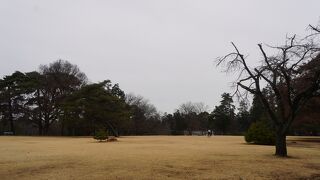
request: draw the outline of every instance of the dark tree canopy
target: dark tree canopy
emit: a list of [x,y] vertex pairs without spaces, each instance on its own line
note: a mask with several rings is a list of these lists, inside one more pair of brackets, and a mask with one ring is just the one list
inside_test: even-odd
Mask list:
[[221,104],[218,106],[216,106],[211,114],[211,116],[210,120],[213,125],[213,126],[216,131],[220,131],[222,134],[226,134],[230,128],[230,127],[234,121],[235,117],[235,107],[233,104],[233,100],[230,94],[228,93],[224,93],[221,95],[222,99],[220,102]]
[[13,75],[6,76],[1,80],[0,81],[0,111],[3,121],[2,120],[3,126],[3,127],[7,127],[7,124],[9,124],[10,129],[4,129],[7,131],[11,131],[14,135],[16,130],[15,128],[14,121],[22,117],[23,113],[23,103],[25,98],[23,95],[24,92],[23,83],[25,79],[25,74],[22,73],[18,71],[17,71],[12,74]]
[[114,136],[118,136],[118,128],[125,126],[125,121],[129,121],[129,113],[126,107],[124,100],[118,97],[117,93],[113,94],[111,82],[109,80],[99,83],[91,84],[83,86],[79,91],[77,91],[64,100],[63,105],[63,110],[64,114],[69,120],[68,125],[72,125],[72,127],[78,127],[73,123],[76,123],[81,126],[85,124],[90,128],[89,131],[94,132],[101,127],[104,127],[108,129],[112,132]]
[[247,102],[243,100],[243,101],[240,102],[237,115],[236,114],[236,119],[238,123],[238,126],[239,132],[245,132],[249,127],[251,123],[252,122],[250,118],[250,114],[248,104]]

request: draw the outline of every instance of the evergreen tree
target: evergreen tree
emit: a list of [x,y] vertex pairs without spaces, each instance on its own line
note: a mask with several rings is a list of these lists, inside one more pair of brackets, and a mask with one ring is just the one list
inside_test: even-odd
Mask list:
[[89,127],[91,133],[95,133],[96,129],[107,128],[112,132],[114,136],[118,136],[119,129],[124,129],[124,127],[127,127],[127,124],[130,119],[130,114],[128,109],[123,99],[116,95],[112,93],[111,81],[107,80],[102,82],[83,86],[82,88],[66,98],[62,105],[65,117],[70,120],[67,124],[74,127],[77,124],[86,125],[86,127]]
[[229,129],[230,131],[230,128],[234,120],[235,115],[234,111],[235,109],[235,105],[234,107],[232,98],[229,93],[223,93],[221,97],[222,97],[222,99],[219,106],[215,106],[215,108],[211,114],[211,118],[210,119],[216,131],[220,131],[222,134],[226,134]]
[[248,110],[248,105],[245,101],[241,101],[239,106],[238,111],[236,118],[239,125],[238,129],[239,129],[240,132],[246,132],[249,127],[251,122],[250,119],[250,114]]
[[[17,71],[11,75],[7,76],[0,80],[0,108],[2,125],[3,131],[11,131],[14,135],[16,132],[15,125],[15,121],[22,117],[23,115],[23,108],[25,99],[23,95],[24,93],[24,89],[22,85],[22,82],[23,84],[26,75],[18,71]],[[9,125],[9,129],[5,128]]]

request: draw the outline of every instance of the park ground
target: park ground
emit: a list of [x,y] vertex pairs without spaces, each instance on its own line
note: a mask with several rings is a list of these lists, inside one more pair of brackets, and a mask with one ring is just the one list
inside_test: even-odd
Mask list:
[[27,137],[1,136],[0,141],[0,179],[116,179],[291,179],[320,179],[320,139],[315,137],[288,137],[288,151],[290,158],[280,158],[273,156],[274,146],[250,145],[246,144],[242,136],[215,136],[211,137],[199,136],[138,136],[122,137],[116,142],[104,142],[100,143],[88,137]]

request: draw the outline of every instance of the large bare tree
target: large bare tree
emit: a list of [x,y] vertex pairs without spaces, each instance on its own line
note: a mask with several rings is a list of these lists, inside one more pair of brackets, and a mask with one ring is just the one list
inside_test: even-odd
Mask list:
[[[246,98],[248,93],[254,94],[259,97],[265,108],[275,128],[276,138],[276,150],[275,155],[280,156],[287,156],[286,137],[288,131],[292,123],[296,118],[299,112],[309,99],[320,95],[320,66],[309,67],[307,71],[304,67],[310,64],[318,64],[316,62],[320,61],[319,31],[319,27],[309,25],[309,29],[312,33],[303,38],[299,38],[295,35],[286,38],[285,44],[281,46],[273,46],[257,44],[262,57],[262,60],[259,66],[250,67],[248,63],[247,58],[244,54],[240,52],[239,48],[233,43],[234,51],[222,57],[218,58],[217,66],[224,66],[227,72],[239,72],[238,77],[235,83],[235,95],[242,98]],[[266,94],[261,91],[266,87],[271,90],[272,98],[270,98],[270,93]],[[305,79],[303,86],[297,84],[298,79]],[[267,50],[273,52],[268,55]]]

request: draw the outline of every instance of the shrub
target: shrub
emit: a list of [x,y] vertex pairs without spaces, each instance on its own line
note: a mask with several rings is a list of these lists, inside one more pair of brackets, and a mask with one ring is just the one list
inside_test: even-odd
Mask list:
[[106,141],[104,140],[108,139],[108,132],[102,129],[98,130],[95,134],[94,139],[99,140],[101,142],[102,141]]
[[245,135],[245,141],[248,143],[258,144],[265,145],[274,145],[275,143],[275,134],[267,124],[267,123],[262,121],[258,121],[258,122],[253,123],[248,130]]

